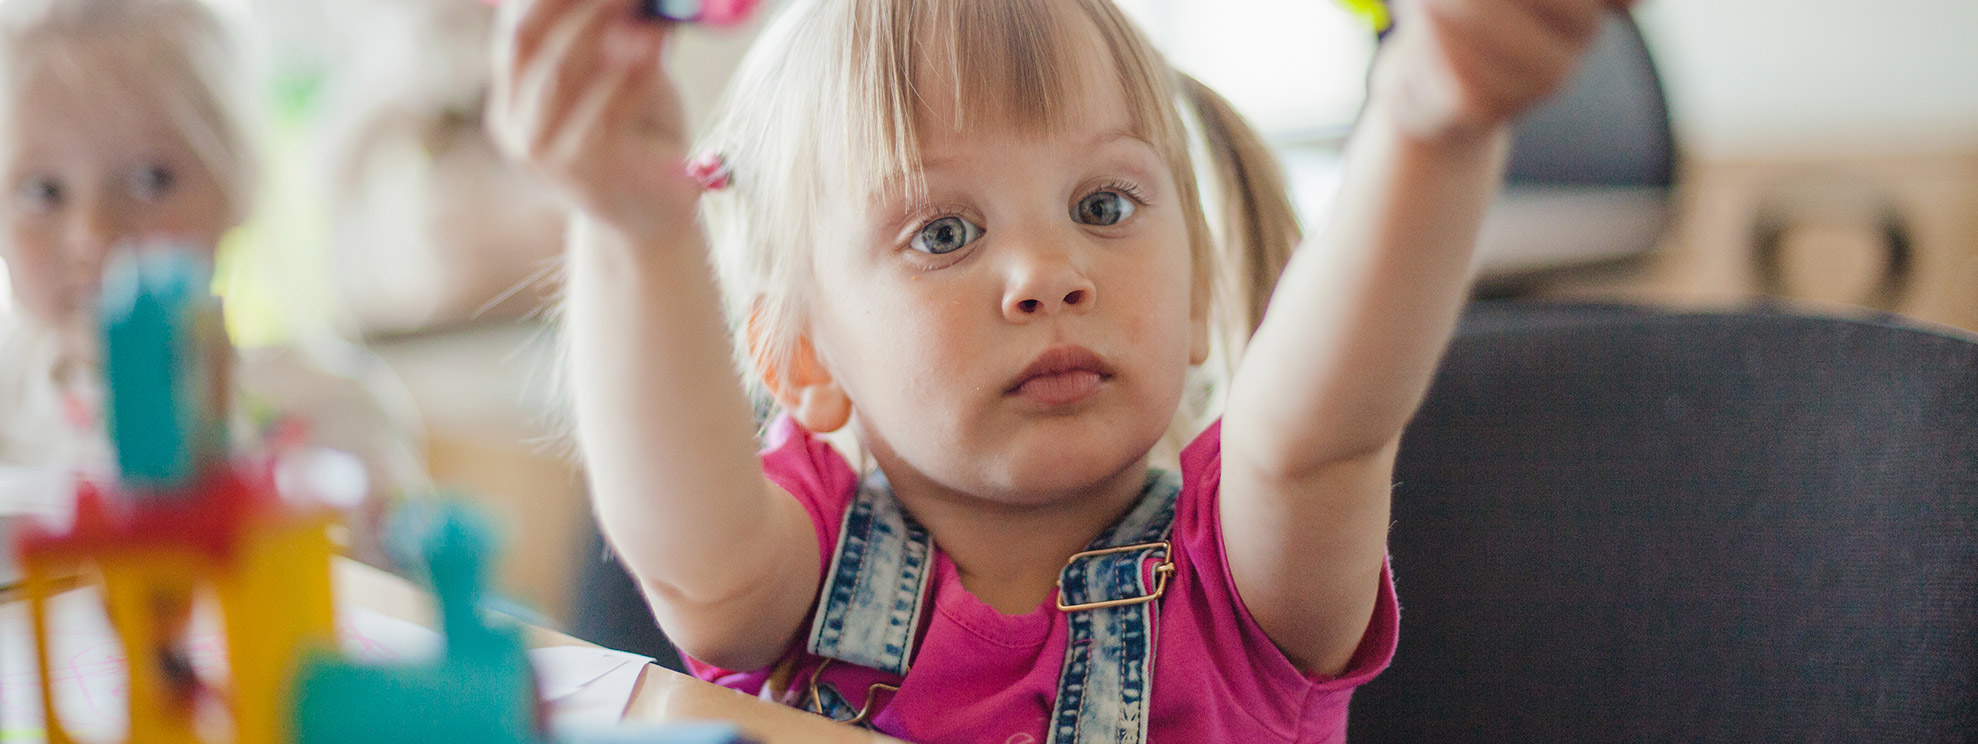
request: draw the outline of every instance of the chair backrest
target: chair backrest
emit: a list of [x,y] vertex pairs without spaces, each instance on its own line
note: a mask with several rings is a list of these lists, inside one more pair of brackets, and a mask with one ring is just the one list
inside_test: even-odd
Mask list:
[[1516,122],[1504,191],[1491,209],[1479,237],[1478,258],[1483,291],[1495,295],[1517,294],[1531,275],[1577,266],[1626,260],[1652,250],[1659,243],[1674,214],[1672,198],[1677,150],[1664,90],[1644,38],[1629,13],[1610,13],[1573,78],[1549,101]]
[[1355,695],[1349,739],[1359,744],[1414,742],[1978,742],[1978,339],[1881,320],[1847,320],[1765,312],[1672,315],[1612,308],[1495,309],[1473,309],[1403,445],[1396,480],[1391,552],[1403,610],[1400,649],[1390,669]]
[[1506,179],[1511,184],[1602,186],[1671,186],[1674,181],[1676,149],[1666,94],[1641,31],[1628,13],[1611,13],[1568,87],[1542,106],[1523,117],[1514,128],[1514,144]]

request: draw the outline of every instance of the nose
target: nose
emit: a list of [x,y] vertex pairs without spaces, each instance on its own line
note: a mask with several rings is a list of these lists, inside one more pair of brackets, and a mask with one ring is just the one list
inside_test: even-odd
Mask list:
[[123,226],[119,211],[108,199],[93,199],[75,204],[70,214],[66,228],[66,240],[71,260],[79,264],[99,264],[111,247],[121,237]]
[[1089,311],[1096,303],[1096,286],[1086,271],[1076,263],[1069,250],[1059,246],[1043,245],[1016,249],[1001,309],[1010,322],[1026,322],[1067,312],[1080,313]]

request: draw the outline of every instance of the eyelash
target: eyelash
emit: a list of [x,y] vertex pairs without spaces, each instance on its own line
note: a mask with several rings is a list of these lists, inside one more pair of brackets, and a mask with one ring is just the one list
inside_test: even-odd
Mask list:
[[[899,248],[908,252],[919,253],[911,248],[911,242],[926,229],[934,223],[950,217],[969,220],[965,210],[954,207],[941,206],[934,211],[921,214],[915,221],[915,226],[904,241],[900,244]],[[1141,188],[1130,182],[1115,179],[1102,182],[1079,197],[1080,200],[1100,192],[1117,192],[1142,207],[1150,205],[1150,201]]]
[[1120,193],[1141,206],[1146,206],[1150,204],[1149,200],[1138,186],[1128,182],[1116,180],[1110,180],[1102,183],[1092,190],[1085,193],[1081,199],[1094,193],[1109,191]]
[[946,206],[937,206],[931,211],[922,213],[914,218],[914,227],[906,236],[905,240],[901,242],[900,248],[912,251],[910,245],[914,239],[935,222],[952,217],[966,220],[970,220],[965,210],[958,207]]

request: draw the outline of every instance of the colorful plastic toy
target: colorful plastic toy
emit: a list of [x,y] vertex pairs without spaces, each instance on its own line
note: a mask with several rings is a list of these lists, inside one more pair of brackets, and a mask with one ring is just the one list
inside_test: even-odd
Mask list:
[[92,565],[101,577],[106,609],[128,658],[131,742],[198,742],[193,711],[207,691],[185,658],[187,622],[195,593],[209,590],[218,601],[231,677],[228,693],[220,697],[231,720],[232,740],[244,744],[290,741],[285,701],[298,649],[335,648],[334,613],[329,574],[331,510],[283,502],[274,488],[271,465],[227,458],[224,431],[231,350],[221,332],[218,301],[205,292],[211,271],[192,252],[162,249],[133,253],[109,267],[101,310],[110,422],[123,480],[80,486],[74,527],[64,533],[25,529],[19,547],[34,630],[46,726],[51,744],[71,742],[58,716],[50,676],[47,606],[56,580]]
[[[429,571],[439,602],[447,653],[434,662],[393,667],[360,665],[339,656],[330,578],[332,510],[289,502],[276,492],[270,460],[230,456],[224,442],[232,351],[220,330],[218,301],[205,294],[210,269],[190,251],[150,250],[112,264],[102,308],[109,410],[122,478],[116,483],[81,485],[74,525],[63,532],[28,526],[17,543],[32,620],[45,725],[50,744],[73,743],[59,715],[50,654],[49,604],[59,580],[93,567],[100,577],[106,609],[128,660],[129,741],[147,744],[405,742],[409,744],[535,744],[549,741],[519,629],[484,621],[481,606],[491,538],[470,512],[458,505],[436,506],[407,538]],[[187,633],[194,596],[208,592],[217,600],[231,680],[224,691],[208,690],[187,657]],[[739,744],[744,741],[731,725],[693,725],[658,728],[618,728],[564,741],[624,744]],[[229,720],[216,728],[198,714],[216,702]]]
[[648,17],[722,27],[737,25],[747,20],[759,4],[759,0],[641,0],[641,12]]
[[[383,666],[354,662],[333,654],[317,653],[303,659],[295,686],[294,717],[298,744],[433,744],[437,743],[536,744],[549,741],[539,714],[534,681],[518,626],[489,619],[482,606],[486,591],[486,571],[492,551],[489,529],[474,511],[456,501],[408,507],[395,517],[391,538],[399,553],[413,552],[418,555],[406,563],[426,567],[436,599],[446,644],[443,654],[432,662]],[[732,724],[705,723],[652,728],[623,727],[558,738],[568,744],[747,744]],[[367,711],[363,717],[351,716],[353,710]]]
[[[489,538],[486,530],[466,508],[449,503],[436,506],[428,519],[417,520],[409,537],[399,528],[399,540],[413,542],[431,578],[445,640],[444,654],[434,662],[380,667],[350,661],[332,653],[318,653],[303,659],[295,686],[296,741],[300,744],[425,744],[454,741],[493,744],[530,744],[543,738],[535,712],[534,682],[519,629],[511,625],[497,626],[481,618]],[[361,718],[347,714],[353,710],[367,711]],[[408,523],[402,516],[396,526]]]

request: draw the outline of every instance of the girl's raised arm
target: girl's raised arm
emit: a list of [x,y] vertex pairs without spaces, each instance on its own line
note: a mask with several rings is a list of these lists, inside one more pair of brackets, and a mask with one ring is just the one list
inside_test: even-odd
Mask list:
[[726,668],[754,669],[775,661],[802,624],[816,589],[819,561],[813,529],[799,504],[765,479],[757,455],[751,411],[735,371],[716,282],[694,214],[700,187],[682,171],[689,139],[676,90],[659,67],[669,28],[638,16],[636,0],[512,0],[503,6],[489,119],[493,135],[507,153],[545,178],[573,206],[564,328],[578,440],[602,531],[639,581],[669,637],[691,656]]
[[1232,384],[1224,421],[1221,513],[1231,571],[1245,603],[1270,637],[1306,672],[1337,673],[1346,667],[1370,619],[1385,553],[1392,468],[1402,430],[1420,403],[1467,296],[1473,247],[1483,215],[1497,190],[1508,148],[1507,121],[1547,96],[1570,72],[1609,8],[1625,8],[1630,0],[1414,0],[1397,4],[1397,27],[1378,57],[1367,107],[1348,145],[1345,179],[1328,223],[1290,261]]

